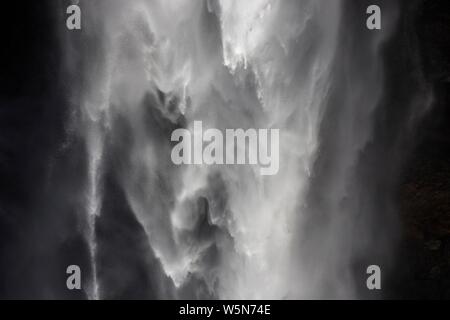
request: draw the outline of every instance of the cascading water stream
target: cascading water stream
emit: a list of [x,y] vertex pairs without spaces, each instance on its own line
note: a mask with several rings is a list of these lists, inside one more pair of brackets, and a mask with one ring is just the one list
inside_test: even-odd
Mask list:
[[86,211],[88,216],[88,239],[90,254],[92,273],[92,287],[89,291],[89,297],[94,300],[99,300],[99,290],[97,278],[97,268],[96,264],[97,250],[96,227],[96,220],[101,210],[99,184],[100,183],[99,178],[101,167],[102,148],[101,141],[99,141],[99,136],[97,135],[87,141],[88,148],[90,157],[88,162],[89,170],[89,179]]
[[[221,1],[161,0],[105,1],[81,1],[84,13],[83,32],[90,43],[84,53],[89,60],[82,71],[85,81],[78,124],[86,143],[89,181],[86,207],[89,223],[88,239],[91,250],[93,281],[91,298],[99,298],[96,262],[96,220],[102,210],[102,165],[105,156],[115,148],[122,151],[113,155],[121,164],[114,173],[137,220],[145,231],[149,245],[178,293],[188,286],[198,287],[198,296],[238,299],[245,298],[254,299],[309,298],[323,295],[323,287],[330,287],[335,297],[353,297],[352,285],[337,280],[324,285],[315,280],[328,272],[328,268],[345,269],[351,257],[330,255],[330,250],[339,250],[348,243],[340,242],[347,231],[339,224],[332,223],[317,231],[315,237],[329,240],[331,248],[320,246],[317,255],[304,255],[316,249],[299,242],[299,234],[307,233],[305,219],[312,212],[307,200],[316,159],[321,144],[321,127],[324,114],[337,107],[335,89],[344,83],[356,84],[339,98],[348,130],[338,137],[343,156],[336,159],[335,175],[329,182],[333,187],[326,213],[335,219],[352,178],[351,168],[358,160],[359,152],[371,136],[371,114],[381,99],[382,78],[377,70],[381,68],[379,45],[389,34],[389,30],[364,42],[361,57],[343,54],[342,39],[345,0],[314,0],[282,1],[271,0]],[[280,128],[280,170],[276,176],[260,176],[257,166],[175,166],[170,159],[170,134],[177,127],[192,128],[194,121],[202,121],[204,127],[224,130],[228,128]],[[363,59],[369,70],[358,75],[350,68],[339,68],[343,61]],[[344,221],[353,217],[351,212],[341,217]],[[313,271],[310,267],[311,261],[317,263]],[[359,133],[352,132],[358,126]],[[358,123],[368,124],[361,128]]]

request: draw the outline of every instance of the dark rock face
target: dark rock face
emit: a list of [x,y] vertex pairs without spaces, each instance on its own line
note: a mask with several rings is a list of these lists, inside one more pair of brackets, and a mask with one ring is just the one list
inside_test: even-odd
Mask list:
[[410,160],[407,164],[399,194],[401,218],[404,232],[399,250],[399,263],[393,281],[397,285],[396,298],[450,299],[450,106],[450,2],[443,0],[423,0],[419,5],[415,15],[417,36],[420,44],[420,56],[425,78],[433,87],[434,100],[432,107],[417,132],[417,143]]

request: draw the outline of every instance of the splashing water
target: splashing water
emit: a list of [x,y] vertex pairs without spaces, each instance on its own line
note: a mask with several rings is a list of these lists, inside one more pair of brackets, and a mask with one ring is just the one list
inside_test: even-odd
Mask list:
[[[145,231],[148,241],[164,272],[173,282],[176,291],[201,281],[209,297],[258,299],[305,298],[320,296],[324,285],[316,280],[332,267],[340,271],[349,259],[324,251],[311,257],[304,253],[315,249],[301,243],[298,235],[307,233],[305,219],[312,212],[307,199],[314,171],[314,165],[320,146],[321,126],[324,115],[338,105],[332,99],[336,89],[342,82],[359,83],[345,94],[343,112],[348,115],[349,132],[340,138],[343,156],[335,160],[335,176],[327,190],[331,189],[329,211],[336,214],[347,190],[342,189],[363,145],[371,138],[370,115],[382,96],[380,71],[379,45],[389,31],[368,40],[364,48],[370,48],[364,58],[367,68],[360,77],[341,70],[344,7],[345,1],[291,0],[221,0],[215,1],[165,0],[101,1],[81,1],[83,12],[83,32],[87,43],[85,67],[81,70],[84,80],[79,126],[86,142],[88,157],[88,178],[86,210],[89,217],[89,236],[93,273],[92,298],[99,298],[96,263],[96,221],[102,210],[102,169],[106,154],[119,150],[114,156],[122,164],[115,172],[131,209]],[[280,128],[280,172],[274,176],[260,176],[255,166],[211,166],[197,165],[177,167],[170,160],[172,130],[179,127],[191,128],[197,119],[209,128]],[[337,250],[348,243],[339,243],[340,237],[332,237],[337,232],[346,233],[345,229],[333,225],[318,231],[316,237],[334,243],[329,250]],[[336,292],[335,297],[353,297],[352,287],[337,280],[326,285]],[[367,127],[351,128],[353,121],[367,122]],[[353,59],[350,52],[346,59]]]

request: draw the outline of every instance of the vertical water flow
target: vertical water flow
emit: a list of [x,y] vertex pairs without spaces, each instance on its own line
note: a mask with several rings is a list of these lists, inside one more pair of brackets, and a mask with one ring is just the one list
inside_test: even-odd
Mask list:
[[[96,226],[97,220],[100,216],[102,208],[102,177],[105,137],[109,127],[110,87],[113,52],[110,47],[104,51],[97,49],[87,52],[88,58],[85,69],[86,74],[81,77],[86,83],[82,95],[79,131],[86,145],[87,165],[86,202],[85,210],[87,217],[87,239],[89,247],[90,262],[92,277],[91,283],[87,293],[89,299],[96,300],[100,299],[100,287],[98,279],[97,257],[98,251],[98,247],[96,231]],[[98,50],[101,52],[100,59],[95,59],[92,55]],[[93,69],[97,70],[94,74],[91,70]]]
[[90,299],[97,300],[99,299],[99,286],[97,278],[97,262],[96,264],[97,252],[96,222],[101,210],[100,177],[101,166],[103,147],[102,137],[98,131],[98,123],[93,121],[88,131],[89,132],[87,140],[88,157],[88,183],[87,204],[86,208],[88,224],[88,240],[90,252],[92,279],[91,287],[88,293]]
[[85,122],[86,138],[88,177],[86,207],[88,226],[88,241],[90,253],[92,278],[91,288],[89,290],[88,295],[90,299],[97,300],[100,298],[99,293],[99,286],[97,278],[97,249],[96,222],[101,212],[101,175],[104,138],[102,133],[104,124],[103,118],[99,115],[101,108],[105,107],[108,102],[98,102],[92,103],[85,101],[84,111],[87,116]]
[[[306,266],[304,260],[299,259],[298,250],[314,251],[314,245],[304,249],[298,241],[308,208],[305,204],[317,152],[322,118],[331,104],[330,94],[336,86],[336,81],[345,81],[347,74],[335,75],[339,44],[342,19],[342,0],[314,0],[217,0],[203,1],[181,0],[131,0],[82,1],[86,15],[83,27],[93,49],[85,53],[89,68],[83,70],[88,84],[85,89],[80,129],[87,140],[89,179],[87,210],[89,217],[89,237],[94,275],[92,298],[97,298],[95,221],[101,210],[101,186],[100,174],[107,145],[121,151],[111,155],[121,164],[114,173],[135,216],[145,231],[154,254],[159,260],[166,275],[171,278],[181,298],[187,291],[191,297],[248,298],[285,298],[312,297],[318,292],[316,282],[310,280],[318,274]],[[231,129],[235,128],[280,129],[280,170],[276,176],[260,176],[258,166],[207,165],[175,166],[170,159],[171,146],[170,135],[174,129],[181,126],[192,129],[194,121],[202,121],[204,128]],[[323,265],[340,266],[340,260],[320,255],[321,260],[314,260],[319,271]],[[356,150],[342,160],[351,166]],[[324,234],[327,228],[317,231],[317,237],[323,236],[333,240],[333,235]]]

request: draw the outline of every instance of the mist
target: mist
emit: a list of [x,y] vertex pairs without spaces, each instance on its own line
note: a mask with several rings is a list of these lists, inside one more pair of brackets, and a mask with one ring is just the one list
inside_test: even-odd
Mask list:
[[[410,52],[406,55],[392,42],[411,28],[409,11],[412,5],[402,1],[377,1],[382,8],[382,31],[366,29],[368,1],[332,0],[214,0],[202,1],[180,0],[79,0],[82,11],[82,30],[69,32],[64,23],[64,3],[49,5],[58,41],[60,58],[57,78],[60,84],[59,101],[64,105],[59,140],[51,153],[51,165],[42,180],[46,187],[36,207],[48,215],[48,231],[60,228],[57,236],[49,236],[47,242],[66,254],[64,262],[80,265],[84,273],[82,299],[342,299],[383,298],[381,293],[366,291],[367,266],[378,265],[387,276],[394,267],[400,228],[398,219],[396,193],[402,166],[413,143],[416,126],[432,101],[431,92],[423,80],[415,40],[408,37]],[[170,157],[176,143],[170,139],[176,129],[192,130],[199,120],[204,130],[251,129],[279,130],[279,170],[273,175],[260,175],[261,164],[175,164]],[[59,290],[49,287],[40,297],[59,297]]]

